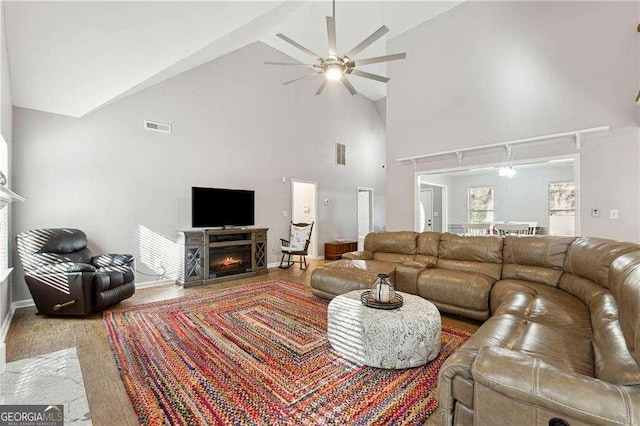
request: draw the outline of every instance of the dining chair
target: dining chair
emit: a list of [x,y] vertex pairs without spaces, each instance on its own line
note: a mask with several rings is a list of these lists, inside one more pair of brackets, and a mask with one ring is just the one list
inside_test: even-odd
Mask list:
[[488,231],[490,225],[486,223],[461,223],[464,230],[464,235],[469,236],[483,236],[487,235]]
[[527,224],[529,228],[527,234],[528,235],[536,235],[537,233],[537,228],[538,222],[527,222],[511,221],[510,224]]
[[495,224],[495,229],[498,235],[528,235],[530,227],[528,223],[506,223],[504,224]]

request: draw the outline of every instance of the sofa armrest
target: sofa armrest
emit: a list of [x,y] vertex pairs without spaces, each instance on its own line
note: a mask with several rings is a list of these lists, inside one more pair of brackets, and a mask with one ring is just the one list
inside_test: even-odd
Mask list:
[[418,279],[421,273],[429,267],[424,263],[416,261],[406,261],[396,267],[395,276],[395,288],[399,291],[411,294],[417,294],[417,285]]
[[39,275],[56,274],[76,273],[89,272],[96,272],[96,267],[92,265],[83,263],[67,262],[61,262],[59,263],[53,263],[42,266],[34,270],[30,271],[27,275],[31,275],[35,276]]
[[357,260],[372,260],[374,255],[370,252],[365,250],[366,251],[358,251],[350,252],[342,254],[342,258],[344,259]]
[[[531,424],[534,417],[544,423],[553,418],[561,418],[569,423],[577,421],[593,424],[622,424],[637,425],[640,412],[640,389],[616,385],[584,375],[564,371],[548,364],[533,356],[503,348],[493,347],[483,347],[479,351],[471,370],[475,384],[474,393],[474,420],[480,424],[500,423],[506,420],[510,424]],[[505,419],[506,412],[509,418]]]
[[406,261],[402,263],[402,266],[413,268],[425,269],[430,266],[425,263],[413,260],[414,261]]
[[105,267],[110,266],[133,266],[134,259],[132,255],[128,254],[103,254],[91,258],[91,264],[97,268]]

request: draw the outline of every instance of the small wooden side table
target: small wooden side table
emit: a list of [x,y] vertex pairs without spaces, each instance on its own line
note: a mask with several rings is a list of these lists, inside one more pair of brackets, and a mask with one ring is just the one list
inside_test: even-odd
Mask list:
[[337,260],[341,258],[342,254],[358,250],[357,249],[357,242],[353,241],[348,241],[344,242],[335,242],[325,243],[325,259],[333,260]]

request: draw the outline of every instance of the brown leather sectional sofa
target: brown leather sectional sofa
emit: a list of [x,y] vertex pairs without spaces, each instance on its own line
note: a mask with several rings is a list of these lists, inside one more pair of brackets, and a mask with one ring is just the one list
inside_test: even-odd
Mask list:
[[310,281],[314,294],[327,299],[352,290],[370,288],[379,272],[389,273],[398,290],[419,295],[431,301],[442,311],[485,321],[474,335],[444,363],[440,371],[439,398],[443,414],[442,423],[448,425],[534,425],[591,424],[640,425],[640,245],[603,239],[541,236],[523,237],[466,237],[445,233],[388,232],[369,234],[365,240],[365,251],[345,254],[342,259],[315,269]]

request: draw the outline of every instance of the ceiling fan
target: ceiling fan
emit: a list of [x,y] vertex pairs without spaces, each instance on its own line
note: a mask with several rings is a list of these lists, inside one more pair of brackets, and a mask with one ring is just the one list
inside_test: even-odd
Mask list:
[[315,63],[309,64],[274,62],[265,62],[265,64],[273,65],[314,68],[317,72],[283,83],[285,85],[304,79],[321,75],[324,77],[322,82],[315,94],[320,95],[323,91],[328,81],[340,81],[352,95],[357,94],[356,90],[347,77],[348,74],[385,83],[389,82],[390,78],[362,71],[355,68],[367,65],[405,59],[407,53],[401,53],[364,59],[355,60],[354,57],[389,31],[384,25],[353,48],[340,57],[337,53],[336,42],[335,7],[335,0],[333,0],[333,15],[326,17],[329,53],[324,58],[281,33],[275,35],[303,52],[315,58]]

